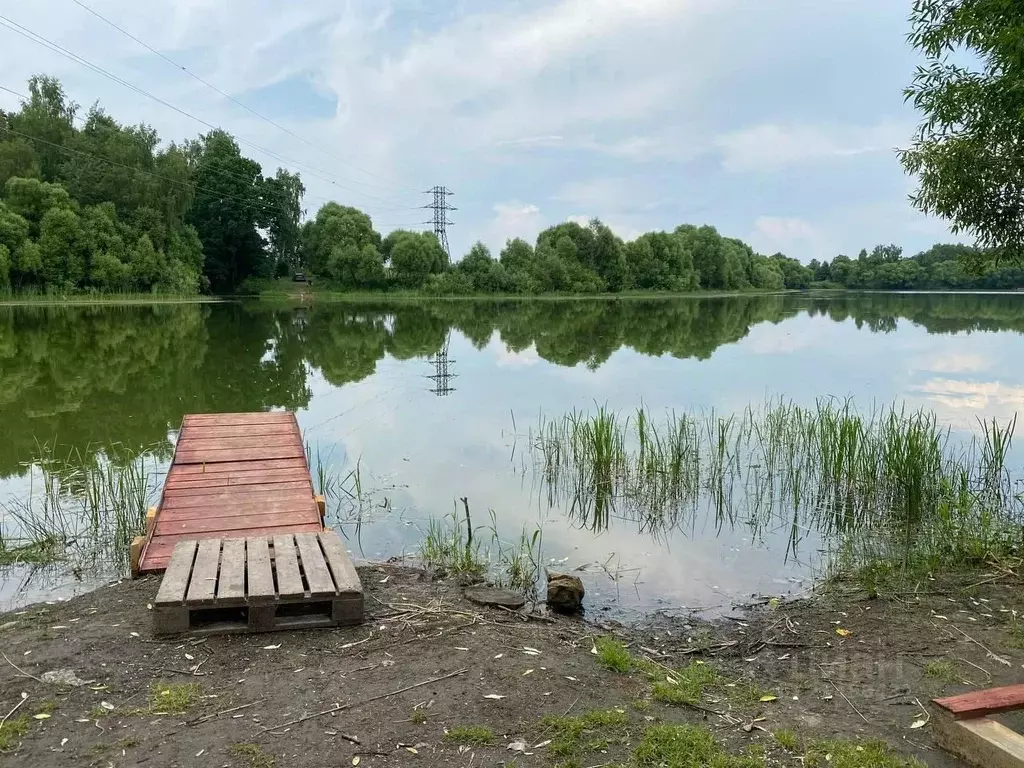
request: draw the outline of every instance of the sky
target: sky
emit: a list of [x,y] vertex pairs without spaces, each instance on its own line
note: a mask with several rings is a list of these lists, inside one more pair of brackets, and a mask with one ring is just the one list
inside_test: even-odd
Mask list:
[[[330,198],[368,212],[379,230],[427,228],[426,189],[439,184],[454,190],[449,237],[456,260],[480,239],[496,253],[511,236],[531,240],[547,225],[599,217],[625,239],[684,223],[710,224],[768,254],[780,251],[806,262],[894,242],[912,254],[951,237],[945,222],[916,213],[907,200],[915,181],[904,174],[894,150],[910,143],[918,118],[901,95],[917,62],[905,39],[910,0],[476,0],[302,0],[148,0],[144,3],[81,0],[91,9],[262,116],[256,116],[116,30],[74,0],[0,3],[0,15],[205,122],[230,131],[269,176],[280,165],[303,175],[308,216]],[[39,72],[57,76],[83,110],[97,102],[122,122],[150,124],[165,141],[191,139],[208,127],[0,25],[0,85],[24,93],[27,77]],[[0,108],[16,108],[18,99],[0,90]]]

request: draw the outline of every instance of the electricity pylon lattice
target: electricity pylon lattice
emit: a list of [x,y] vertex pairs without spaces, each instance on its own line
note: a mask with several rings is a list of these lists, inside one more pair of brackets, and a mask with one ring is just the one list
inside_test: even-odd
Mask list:
[[432,195],[432,203],[421,207],[432,210],[433,214],[432,220],[423,223],[433,225],[433,231],[446,253],[450,263],[451,259],[450,248],[447,233],[447,227],[455,225],[447,216],[448,212],[458,210],[458,209],[448,204],[448,198],[455,193],[443,186],[435,186],[431,189],[427,190],[424,194]]

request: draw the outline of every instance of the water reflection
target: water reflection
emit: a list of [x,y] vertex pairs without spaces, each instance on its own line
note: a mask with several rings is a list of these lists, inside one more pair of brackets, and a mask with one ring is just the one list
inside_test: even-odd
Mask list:
[[[546,519],[545,541],[553,557],[599,562],[613,549],[625,568],[643,564],[646,581],[658,574],[658,595],[682,594],[697,602],[714,599],[715,590],[749,590],[793,574],[780,568],[789,531],[781,532],[777,552],[771,532],[722,531],[715,549],[633,534],[612,540],[572,528],[561,509],[539,510],[521,472],[509,471],[510,433],[526,431],[542,412],[552,415],[607,402],[618,409],[713,407],[727,414],[777,395],[812,404],[819,395],[855,395],[860,402],[902,400],[936,411],[941,423],[970,427],[978,414],[1006,419],[1024,402],[1024,372],[1015,367],[1024,339],[1024,295],[949,295],[840,294],[828,296],[796,295],[670,300],[377,302],[291,306],[256,303],[66,308],[0,308],[0,500],[23,492],[27,468],[40,460],[42,444],[87,466],[109,461],[124,466],[141,454],[168,461],[175,431],[185,413],[286,408],[297,410],[308,441],[345,472],[361,461],[367,488],[383,489],[345,527],[371,558],[414,549],[425,517],[447,513],[455,496],[466,496],[497,511],[514,532]],[[685,531],[689,542],[716,537],[715,522]],[[759,583],[735,566],[764,571]]]

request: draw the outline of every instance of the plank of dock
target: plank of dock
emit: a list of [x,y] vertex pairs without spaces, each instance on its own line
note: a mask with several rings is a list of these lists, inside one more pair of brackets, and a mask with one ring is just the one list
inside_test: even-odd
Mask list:
[[949,697],[934,699],[932,703],[950,713],[955,719],[977,718],[1000,713],[1013,711],[1024,708],[1024,684],[1013,685],[986,689]]
[[[163,571],[171,560],[175,545],[182,540],[241,539],[257,536],[270,537],[290,533],[317,533],[323,530],[322,520],[314,494],[304,447],[295,415],[287,412],[191,414],[184,417],[171,467],[167,476],[154,524],[149,528],[139,561],[140,573]],[[228,551],[233,555],[237,552],[234,544]]]

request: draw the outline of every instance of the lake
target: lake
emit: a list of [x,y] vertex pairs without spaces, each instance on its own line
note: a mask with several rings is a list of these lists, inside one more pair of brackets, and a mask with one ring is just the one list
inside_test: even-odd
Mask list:
[[343,533],[355,558],[374,560],[416,552],[431,519],[462,512],[466,497],[476,526],[490,526],[491,510],[502,540],[541,530],[543,563],[560,570],[578,570],[588,587],[588,604],[622,615],[651,610],[713,612],[756,594],[788,594],[805,590],[821,571],[832,533],[801,522],[799,535],[781,518],[767,525],[697,513],[655,528],[615,511],[598,526],[574,513],[573,499],[546,486],[534,448],[540,424],[572,411],[618,411],[738,413],[780,398],[811,407],[822,397],[851,398],[863,410],[894,402],[931,411],[957,440],[977,429],[979,419],[1011,420],[1024,400],[1024,295],[839,293],[664,299],[318,303],[306,306],[252,303],[0,308],[0,532],[8,541],[28,535],[24,512],[31,504],[39,514],[63,515],[62,530],[71,538],[91,541],[88,558],[80,552],[55,565],[16,565],[0,569],[0,609],[65,597],[122,575],[125,542],[101,531],[89,537],[84,501],[47,511],[47,478],[59,477],[62,497],[88,496],[90,468],[104,465],[143,467],[147,496],[155,499],[184,413],[294,409],[315,465],[347,490],[331,493],[328,519]]

